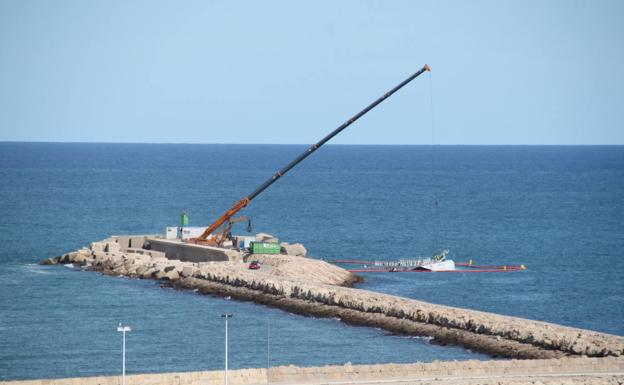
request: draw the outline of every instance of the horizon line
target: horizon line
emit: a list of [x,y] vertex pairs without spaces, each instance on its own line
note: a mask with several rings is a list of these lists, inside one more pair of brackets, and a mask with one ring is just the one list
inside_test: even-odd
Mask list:
[[[269,145],[278,146],[282,145],[287,146],[307,146],[315,144],[313,143],[246,143],[224,142],[131,142],[133,141],[123,142],[95,141],[65,141],[13,140],[0,140],[0,144],[10,143],[37,144],[133,144],[156,145]],[[496,143],[437,143],[435,144],[427,143],[331,143],[327,143],[323,146],[570,146],[623,146],[624,143],[584,143],[580,144],[568,143],[539,143],[535,144],[523,143],[514,144]]]

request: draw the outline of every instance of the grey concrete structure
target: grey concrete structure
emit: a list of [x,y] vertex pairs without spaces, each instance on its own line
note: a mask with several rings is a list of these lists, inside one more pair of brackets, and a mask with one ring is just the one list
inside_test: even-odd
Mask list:
[[143,235],[138,236],[117,236],[111,237],[116,239],[121,249],[136,248],[142,248],[144,247],[147,236]]
[[170,240],[159,238],[147,238],[148,247],[152,250],[163,252],[165,253],[166,258],[189,262],[206,262],[241,261],[242,257],[241,253],[231,250],[214,247],[185,243],[178,240]]

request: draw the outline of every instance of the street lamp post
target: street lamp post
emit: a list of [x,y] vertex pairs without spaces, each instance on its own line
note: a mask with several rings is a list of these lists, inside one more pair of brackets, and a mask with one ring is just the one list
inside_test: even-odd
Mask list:
[[122,385],[125,385],[125,349],[126,351],[125,344],[125,336],[126,332],[130,332],[131,328],[128,326],[123,326],[120,322],[117,328],[117,331],[122,333]]
[[267,385],[269,384],[269,380],[270,362],[270,319],[267,319]]
[[230,318],[234,315],[231,314],[225,313],[220,316],[225,319],[225,370],[224,375],[225,385],[228,385],[228,318]]

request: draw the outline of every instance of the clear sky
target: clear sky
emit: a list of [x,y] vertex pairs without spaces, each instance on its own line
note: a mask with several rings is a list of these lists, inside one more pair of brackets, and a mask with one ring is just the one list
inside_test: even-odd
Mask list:
[[172,143],[312,143],[427,62],[434,71],[419,78],[339,136],[332,143],[379,144],[624,144],[624,1],[232,1],[0,0],[0,141],[168,142]]

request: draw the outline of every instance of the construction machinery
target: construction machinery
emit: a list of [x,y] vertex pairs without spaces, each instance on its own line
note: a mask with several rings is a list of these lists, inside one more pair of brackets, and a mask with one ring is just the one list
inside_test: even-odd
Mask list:
[[430,67],[425,64],[420,70],[413,74],[349,119],[318,142],[312,145],[297,157],[277,172],[263,183],[250,194],[244,197],[238,201],[205,230],[199,237],[190,239],[189,238],[188,242],[199,244],[217,246],[221,246],[226,240],[231,238],[231,230],[232,224],[239,221],[234,216],[242,209],[248,205],[251,201],[294,167],[334,137],[360,118],[420,75],[425,72],[430,71]]

